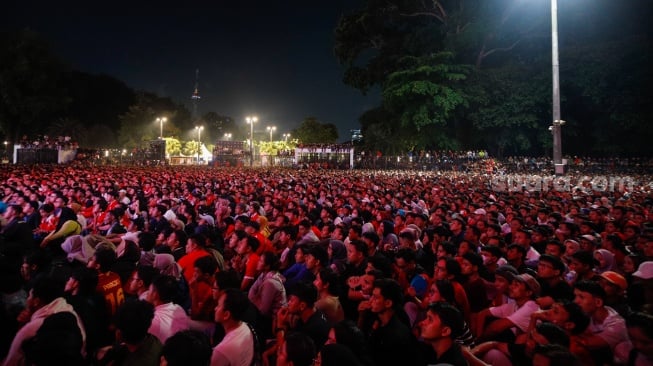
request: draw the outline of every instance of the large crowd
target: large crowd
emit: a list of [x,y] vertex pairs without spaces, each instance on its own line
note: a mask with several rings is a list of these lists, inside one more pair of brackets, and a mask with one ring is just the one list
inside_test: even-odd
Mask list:
[[62,166],[2,166],[0,177],[0,355],[3,365],[350,365],[354,366],[417,365],[653,365],[653,197],[649,186],[628,186],[610,190],[494,190],[481,175],[455,172],[284,169],[280,168],[240,170],[227,168],[94,166],[77,164]]

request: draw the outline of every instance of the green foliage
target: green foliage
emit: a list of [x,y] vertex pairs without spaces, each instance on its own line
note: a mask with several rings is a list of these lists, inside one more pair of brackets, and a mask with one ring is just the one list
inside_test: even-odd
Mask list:
[[200,150],[200,144],[196,141],[187,141],[183,143],[183,146],[181,150],[182,155],[187,156],[196,156]]
[[298,128],[291,131],[291,135],[297,140],[302,143],[308,144],[311,143],[335,143],[338,138],[338,134],[337,127],[332,123],[321,123],[314,117],[307,117]]
[[140,105],[134,105],[129,107],[128,112],[120,116],[121,124],[118,134],[118,139],[119,145],[128,148],[133,148],[140,147],[144,141],[153,140],[156,136],[147,125],[156,119],[153,109]]
[[383,97],[387,109],[399,115],[402,127],[416,130],[418,133],[427,127],[444,126],[453,115],[456,109],[467,104],[465,93],[460,82],[464,81],[471,68],[460,65],[449,64],[453,56],[449,53],[441,53],[420,58],[408,57],[404,60],[404,70],[389,75],[387,83],[383,86]]
[[271,155],[275,156],[281,151],[292,151],[297,145],[297,140],[293,140],[289,141],[274,141],[270,142],[264,141],[260,142],[259,147],[260,153],[263,155]]
[[174,138],[165,137],[164,139],[166,142],[166,156],[179,156],[181,153],[182,149],[182,145],[180,141],[178,139]]
[[163,135],[166,137],[180,136],[180,130],[190,130],[190,114],[186,108],[179,104],[176,104],[168,98],[162,98],[150,93],[141,92],[137,96],[137,102],[128,109],[127,113],[120,115],[121,126],[118,133],[118,141],[120,145],[129,148],[140,147],[143,142],[153,140],[158,138],[160,134],[161,124],[155,120],[160,117],[166,117],[167,121],[163,123]]
[[[360,116],[365,149],[391,153],[419,149],[442,148],[486,149],[495,154],[549,154],[551,150],[551,71],[550,14],[547,1],[526,2],[514,0],[472,1],[366,0],[358,11],[342,17],[336,29],[335,55],[345,68],[344,82],[365,93],[372,88],[381,88],[383,103]],[[652,44],[649,30],[644,26],[653,7],[651,2],[616,3],[608,0],[579,0],[561,3],[558,11],[561,35],[560,49],[561,111],[567,123],[563,128],[563,152],[571,154],[653,154],[653,127],[649,93],[653,80],[651,64]]]
[[[479,138],[477,142],[496,155],[506,151],[511,152],[528,151],[536,147],[529,141],[535,138],[539,131],[546,131],[550,139],[550,134],[547,128],[551,123],[546,121],[550,111],[550,87],[547,83],[550,79],[550,75],[545,73],[541,68],[525,65],[511,64],[503,67],[483,70],[476,73],[473,80],[477,87],[471,91],[472,108],[466,116],[470,121]],[[545,153],[541,149],[538,153]]]

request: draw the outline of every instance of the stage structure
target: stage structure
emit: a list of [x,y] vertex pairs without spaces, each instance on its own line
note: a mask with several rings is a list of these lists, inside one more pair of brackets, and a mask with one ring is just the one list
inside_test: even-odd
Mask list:
[[325,168],[345,168],[352,169],[354,165],[354,147],[350,144],[304,144],[295,148],[295,161],[297,165],[318,166]]
[[241,141],[229,141],[221,140],[216,142],[213,151],[213,165],[225,167],[243,166],[244,161],[249,155],[245,148],[245,142]]
[[17,164],[65,164],[75,159],[77,149],[69,148],[35,148],[31,147],[25,148],[20,145],[14,145],[12,157],[12,163]]

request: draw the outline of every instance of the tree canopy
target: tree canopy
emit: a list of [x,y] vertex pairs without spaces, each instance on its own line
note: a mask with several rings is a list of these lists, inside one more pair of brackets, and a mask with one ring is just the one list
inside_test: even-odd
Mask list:
[[[344,82],[364,93],[376,87],[381,91],[382,103],[360,117],[365,146],[370,149],[391,152],[421,149],[487,149],[496,154],[546,154],[551,148],[551,40],[549,0],[520,1],[516,0],[481,1],[477,0],[366,0],[360,9],[342,17],[336,29],[335,55],[345,68]],[[653,131],[647,122],[652,111],[645,103],[646,90],[652,86],[651,55],[651,31],[644,25],[653,8],[650,2],[642,0],[625,3],[606,0],[579,0],[571,2],[560,1],[559,11],[562,114],[567,123],[563,129],[563,151],[569,154],[650,154]]]
[[314,117],[307,117],[298,128],[292,130],[291,135],[293,139],[297,140],[301,143],[335,143],[338,138],[338,134],[337,127],[332,123],[321,123]]

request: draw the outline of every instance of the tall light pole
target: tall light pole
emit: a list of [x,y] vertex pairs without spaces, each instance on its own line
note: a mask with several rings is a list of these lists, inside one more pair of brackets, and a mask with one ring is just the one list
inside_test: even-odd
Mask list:
[[197,159],[197,163],[198,165],[200,164],[200,160],[201,142],[201,131],[203,130],[204,126],[196,126],[195,129],[197,130],[198,138],[198,142]]
[[232,135],[231,133],[225,133],[224,135],[224,139],[228,141],[229,140],[231,139]]
[[253,167],[253,124],[259,119],[255,116],[248,116],[245,118],[247,123],[250,124],[250,142],[249,140],[250,146],[250,167]]
[[272,142],[272,138],[273,132],[274,131],[276,130],[276,126],[268,126],[267,125],[266,130],[269,131],[270,137],[270,142]]
[[561,119],[560,102],[559,66],[558,41],[557,1],[558,0],[551,0],[552,41],[552,111],[553,123],[551,127],[553,138],[553,152],[554,170],[556,175],[560,175],[564,174],[564,167],[562,163],[562,152],[561,127],[565,122]]
[[287,134],[283,134],[284,142],[287,142],[288,138],[292,135],[289,133],[285,133]]
[[167,118],[165,117],[159,117],[155,119],[157,120],[156,121],[160,123],[160,135],[159,139],[163,139],[162,135],[163,123],[167,121]]

